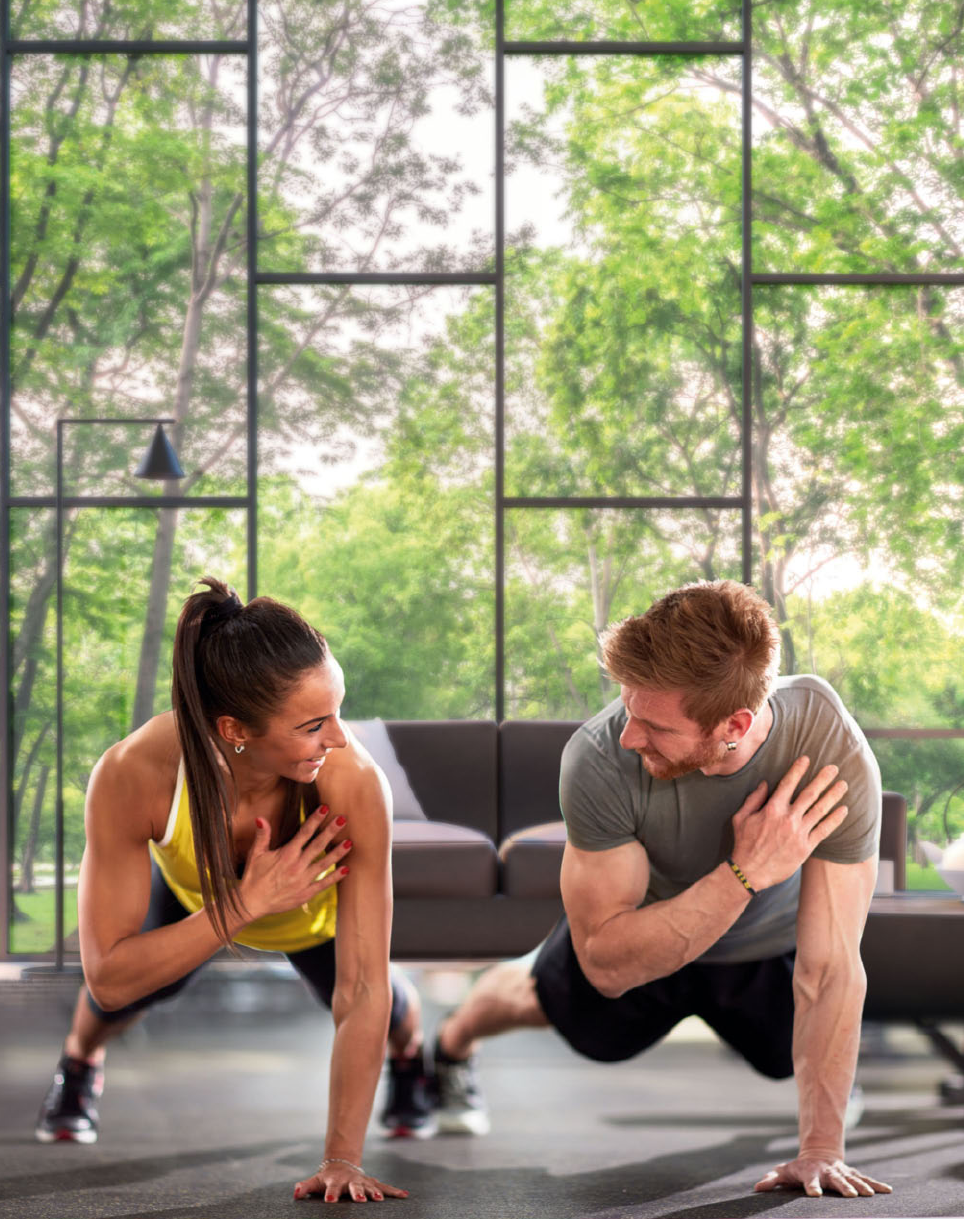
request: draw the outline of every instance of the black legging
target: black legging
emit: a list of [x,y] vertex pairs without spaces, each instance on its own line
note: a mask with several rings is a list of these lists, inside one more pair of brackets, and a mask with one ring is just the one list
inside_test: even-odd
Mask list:
[[[332,939],[307,949],[285,955],[325,1007],[331,1008],[336,976],[335,943]],[[166,883],[156,863],[152,859],[152,877],[149,907],[140,931],[145,932],[174,923],[188,916],[190,912],[182,906]],[[93,1000],[88,989],[87,997],[90,1008],[101,1020],[110,1023],[122,1021],[162,1000],[172,997],[184,988],[202,966],[191,971],[182,977],[120,1009],[105,1011]],[[389,1030],[393,1031],[404,1019],[408,1011],[408,1000],[394,968],[391,973],[392,1005]]]

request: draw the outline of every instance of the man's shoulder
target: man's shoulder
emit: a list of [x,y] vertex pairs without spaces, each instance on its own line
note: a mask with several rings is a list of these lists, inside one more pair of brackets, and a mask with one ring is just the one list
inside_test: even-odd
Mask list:
[[564,748],[563,760],[569,762],[591,755],[618,761],[623,751],[619,744],[619,738],[626,721],[626,709],[620,697],[610,703],[576,729]]
[[823,678],[813,674],[795,674],[777,679],[772,696],[784,709],[808,715],[827,716],[840,720],[852,731],[860,732],[840,696],[830,683]]

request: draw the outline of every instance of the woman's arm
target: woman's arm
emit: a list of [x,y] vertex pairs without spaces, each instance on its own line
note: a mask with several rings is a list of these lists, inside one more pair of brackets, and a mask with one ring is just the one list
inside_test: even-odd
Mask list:
[[347,1192],[356,1200],[364,1200],[366,1190],[376,1201],[383,1194],[405,1197],[405,1193],[352,1170],[352,1166],[361,1166],[364,1140],[385,1052],[391,1004],[389,957],[392,904],[390,855],[391,843],[391,796],[383,772],[351,746],[325,777],[323,799],[348,819],[352,840],[349,874],[339,888],[336,939],[337,970],[332,1009],[336,1028],[330,1071],[328,1120],[324,1156],[330,1163],[296,1186],[296,1197],[322,1192],[336,1198]]
[[[87,841],[81,868],[78,892],[79,935],[86,982],[93,998],[104,1010],[116,1010],[180,978],[211,957],[222,945],[207,912],[199,911],[174,924],[141,933],[150,898],[151,863],[148,843],[162,822],[173,791],[173,773],[168,791],[158,778],[166,763],[153,756],[142,740],[133,745],[130,738],[109,749],[94,768],[88,788],[85,813]],[[240,893],[248,914],[232,915],[228,925],[232,935],[261,915],[296,908],[342,878],[337,870],[322,881],[315,880],[319,870],[316,860],[334,834],[334,825],[323,828],[321,815],[312,815],[289,844],[276,851],[268,850],[269,827],[259,830],[247,860]]]

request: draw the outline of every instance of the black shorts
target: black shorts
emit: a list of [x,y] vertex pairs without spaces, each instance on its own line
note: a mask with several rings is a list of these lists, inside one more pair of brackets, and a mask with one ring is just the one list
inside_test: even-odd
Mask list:
[[688,1015],[699,1016],[758,1071],[774,1079],[792,1076],[793,993],[792,988],[794,952],[763,960],[736,964],[688,964],[675,973],[630,990],[615,1000],[606,998],[586,980],[574,951],[568,921],[564,915],[540,950],[532,970],[539,1001],[548,1020],[576,1051],[597,1061],[623,1061],[652,1046]]
[[[285,955],[324,1006],[331,1008],[336,976],[335,941],[328,940],[310,948]],[[148,911],[141,928],[144,932],[174,923],[188,916],[190,912],[183,907],[166,883],[157,864],[152,859],[152,881]],[[173,982],[120,1009],[104,1011],[87,992],[88,1004],[95,1015],[109,1024],[125,1020],[182,990],[199,970],[195,969]],[[392,1003],[390,1030],[400,1024],[408,1010],[407,997],[394,969],[392,975]]]

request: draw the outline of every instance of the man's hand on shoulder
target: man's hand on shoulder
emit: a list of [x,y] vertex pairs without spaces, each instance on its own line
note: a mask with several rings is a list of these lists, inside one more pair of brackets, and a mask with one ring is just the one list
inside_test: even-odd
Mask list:
[[870,1196],[880,1193],[892,1193],[892,1187],[848,1166],[840,1157],[818,1154],[802,1155],[789,1162],[782,1163],[765,1175],[754,1187],[755,1192],[764,1192],[782,1188],[803,1188],[807,1196],[815,1197],[823,1195],[824,1190],[832,1190],[844,1197]]
[[832,765],[823,767],[794,799],[794,793],[810,765],[808,757],[801,757],[794,762],[768,799],[766,784],[762,783],[744,802],[733,818],[734,844],[732,857],[745,874],[750,885],[758,891],[782,882],[794,874],[821,842],[843,823],[848,811],[846,805],[838,805],[848,788],[845,781],[837,779],[838,769]]

